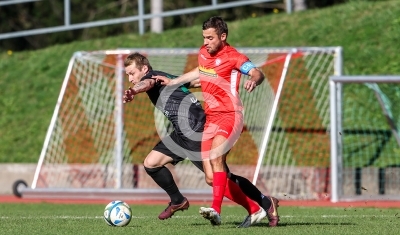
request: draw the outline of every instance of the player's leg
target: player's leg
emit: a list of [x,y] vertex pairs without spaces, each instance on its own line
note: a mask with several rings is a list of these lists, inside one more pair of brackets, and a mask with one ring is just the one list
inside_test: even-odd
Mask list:
[[[246,178],[235,174],[230,171],[228,166],[226,164],[226,168],[228,172],[228,179],[233,182],[237,184],[242,192],[248,197],[252,200],[258,203],[261,207],[269,209],[268,208],[270,207],[271,203],[269,199],[261,193],[261,191]],[[262,200],[265,199],[267,200]]]
[[169,169],[164,166],[169,163],[176,164],[183,159],[173,153],[165,146],[163,142],[159,142],[149,154],[146,158],[144,162],[144,167],[148,175],[163,189],[164,189],[169,196],[171,201],[166,209],[159,214],[159,219],[165,219],[169,218],[177,211],[181,210],[185,210],[189,208],[189,203],[187,199],[183,196],[179,190]]
[[[203,134],[203,140],[201,144],[201,154],[203,166],[205,177],[206,182],[212,187],[213,187],[213,198],[214,200],[214,196],[218,191],[214,190],[216,186],[216,185],[213,181],[213,172],[212,167],[210,161],[210,152],[213,140],[213,131],[209,129],[205,128],[206,130]],[[210,221],[212,225],[219,225],[221,224],[220,211],[218,213],[214,208],[210,207],[211,208],[205,207],[200,207],[199,212],[204,218]]]
[[[220,142],[221,143],[214,145],[211,154],[213,154],[214,149],[215,150],[223,151],[224,157],[221,162],[228,173],[228,168],[226,162],[226,157],[230,150],[239,138],[243,127],[243,116],[241,112],[237,112],[232,115],[227,116],[227,118],[222,121],[218,124],[219,128],[217,132],[218,134],[214,140],[218,137]],[[266,216],[265,210],[255,203],[255,202],[245,195],[241,188],[232,180],[227,180],[226,189],[224,195],[228,198],[241,205],[248,211],[249,215],[243,223],[238,227],[247,227],[254,223],[256,223]],[[223,147],[220,149],[219,144]],[[212,166],[214,161],[211,161]],[[215,171],[213,165],[213,169],[215,173]]]
[[203,137],[202,150],[203,165],[205,174],[206,182],[213,187],[213,200],[211,208],[213,208],[219,215],[221,212],[221,207],[224,194],[226,186],[227,178],[227,170],[224,163],[225,155],[223,150],[225,149],[226,143],[224,143],[226,139],[225,137],[218,135],[214,137],[211,137],[205,133]]
[[[256,202],[266,211],[269,222],[270,227],[274,227],[278,225],[279,219],[278,210],[279,204],[279,200],[273,197],[262,194],[261,191],[246,178],[235,174],[230,171],[228,166],[225,167],[228,169],[228,179],[236,183],[247,197]],[[274,204],[271,203],[274,202]]]
[[[245,195],[251,199],[259,204],[259,206],[263,208],[267,213],[269,221],[269,226],[274,227],[278,225],[279,219],[277,207],[279,207],[278,200],[270,196],[263,195],[256,186],[251,183],[248,179],[238,175],[233,174],[228,170],[228,179],[232,181],[238,185]],[[206,181],[212,187],[212,170],[210,162],[207,160],[202,162],[196,161],[191,162],[200,170],[204,172],[211,172],[208,176],[205,173]],[[214,217],[209,210],[206,217]],[[275,205],[272,205],[271,201],[274,201]],[[205,208],[202,210],[206,210]]]
[[215,209],[220,215],[223,198],[225,194],[225,191],[227,183],[227,169],[225,168],[226,152],[227,139],[221,135],[216,135],[212,141],[211,148],[209,156],[209,161],[211,168],[211,172],[206,169],[206,174],[208,179],[210,177],[210,173],[212,172],[213,199],[212,205],[211,207]]
[[245,207],[249,214],[245,221],[239,227],[247,227],[254,223],[256,223],[266,216],[266,212],[244,194],[236,183],[227,179],[227,175],[228,169],[226,165],[226,157],[228,153],[226,148],[228,143],[226,137],[219,135],[213,138],[212,149],[210,152],[209,157],[210,158],[203,161],[203,165],[208,183],[212,183],[213,189],[213,202],[211,208],[200,207],[200,214],[214,225],[220,224],[220,215],[223,196],[225,196],[231,200]]
[[[211,165],[209,159],[205,160],[206,161],[201,161],[201,141],[196,141],[192,139],[187,138],[182,138],[182,145],[185,149],[183,155],[185,155],[200,171],[205,172],[205,179],[208,185],[212,186],[212,182],[213,178]],[[247,179],[239,175],[236,175],[230,171],[227,165],[225,163],[225,168],[228,173],[228,178],[237,184],[244,193],[251,199],[256,202],[267,211],[271,206],[271,201],[270,197],[263,195],[260,190]],[[206,168],[206,170],[203,169]]]
[[[245,194],[241,187],[236,182],[229,178],[228,178],[225,192],[225,196],[231,200],[243,206],[247,210],[249,215],[244,220],[238,227],[241,228],[247,228],[253,224],[258,223],[267,216],[267,213],[262,206],[259,205]],[[233,175],[229,171],[228,167],[226,166],[229,175]],[[258,190],[254,185],[255,190]],[[246,178],[240,177],[244,179]]]
[[202,157],[201,152],[201,148],[202,142],[201,137],[201,133],[195,133],[198,135],[194,137],[192,136],[188,138],[181,137],[181,142],[179,143],[183,148],[181,152],[183,153],[177,153],[177,154],[190,160],[194,166],[200,170],[200,171],[204,172]]
[[164,166],[167,164],[173,162],[172,158],[160,152],[152,150],[148,155],[144,161],[144,167],[148,175],[151,176],[154,181],[162,188],[167,192],[171,199],[171,204],[181,204],[184,199],[183,195],[180,192],[177,186],[169,169]]
[[[225,190],[222,191],[224,196],[237,203],[243,206],[248,211],[249,215],[257,212],[261,209],[257,204],[245,195],[241,189],[238,184],[228,178],[228,167],[226,163],[226,158],[229,152],[228,148],[231,147],[226,137],[221,135],[217,135],[214,139],[213,144],[213,148],[210,153],[210,163],[212,168],[213,174],[213,185],[215,184],[218,176],[216,173],[220,172],[224,172],[224,176],[226,180],[225,186]],[[221,202],[214,200],[212,208],[222,205],[222,199]],[[220,202],[221,204],[215,204]]]
[[[251,183],[248,179],[230,172],[227,177],[234,182],[239,185],[239,186],[246,195],[250,198],[255,201],[261,206],[265,209],[265,208],[269,208],[271,205],[271,201],[264,195],[259,190],[256,186]],[[265,199],[267,200],[262,200]]]
[[205,178],[206,183],[210,186],[212,187],[213,185],[213,173],[211,165],[209,159],[205,159],[204,161],[203,159],[203,166]]
[[221,135],[217,135],[212,139],[211,148],[208,158],[203,161],[203,166],[205,171],[206,181],[213,186],[213,200],[211,208],[203,208],[200,212],[204,217],[209,219],[209,214],[215,210],[219,214],[221,213],[221,209],[223,197],[225,196],[235,202],[243,206],[247,209],[249,214],[255,213],[259,211],[259,206],[245,196],[239,187],[232,181],[227,181],[227,175],[226,158],[228,151],[229,144],[226,137]]
[[[217,194],[214,198],[212,207],[219,212],[222,202],[223,196],[226,196],[246,208],[250,214],[257,212],[259,210],[259,206],[245,196],[240,188],[234,183],[227,179],[228,168],[226,162],[226,158],[230,150],[239,137],[243,127],[243,114],[239,112],[225,114],[223,118],[219,117],[214,119],[207,119],[215,126],[217,126],[211,146],[209,157],[213,173],[213,186],[216,185],[221,187],[218,190]],[[228,190],[225,194],[226,188]],[[208,130],[206,128],[204,132]],[[219,182],[223,182],[220,185]]]
[[[212,207],[200,207],[199,212],[204,218],[210,221],[212,225],[220,225],[221,223],[220,211],[218,212]],[[214,188],[213,179],[213,173],[211,165],[209,159],[204,159],[203,162],[203,166],[205,177],[206,182],[212,187],[213,187],[213,200],[214,198],[215,192]]]
[[238,175],[236,175],[230,172],[229,174],[228,172],[228,178],[239,186],[246,196],[248,197],[259,204],[267,213],[267,215],[269,220],[269,224],[272,228],[273,227],[277,226],[279,221],[278,209],[279,205],[279,200],[271,196],[269,196],[262,194],[260,190],[248,180],[248,179]]

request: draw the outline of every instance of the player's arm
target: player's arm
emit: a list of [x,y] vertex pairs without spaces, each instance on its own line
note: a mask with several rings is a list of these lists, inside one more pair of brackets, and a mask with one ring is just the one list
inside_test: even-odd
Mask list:
[[197,67],[192,70],[176,78],[172,79],[168,78],[164,76],[153,76],[156,80],[161,82],[161,85],[164,85],[169,86],[183,84],[191,82],[199,78],[199,71],[198,67]]
[[129,87],[126,91],[125,89],[125,94],[123,97],[123,103],[127,103],[132,101],[133,100],[135,95],[140,93],[145,92],[153,88],[156,82],[154,79],[146,79],[134,85],[134,87]]
[[252,62],[248,61],[247,60],[240,68],[240,70],[242,73],[250,76],[250,79],[249,79],[245,82],[244,87],[248,92],[252,92],[255,88],[255,87],[259,85],[263,82],[265,77],[264,75]]
[[201,87],[200,79],[196,79],[196,80],[191,81],[189,87],[190,88],[197,88]]

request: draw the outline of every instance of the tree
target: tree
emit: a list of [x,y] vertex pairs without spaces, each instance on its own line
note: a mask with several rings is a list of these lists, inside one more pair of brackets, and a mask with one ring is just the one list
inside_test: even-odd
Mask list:
[[[0,6],[0,32],[2,33],[64,25],[64,5],[63,1],[38,1],[11,5]],[[0,40],[0,50],[15,50],[38,49],[51,45],[70,42],[76,40],[83,40],[106,37],[109,35],[115,35],[127,33],[138,32],[138,24],[133,23],[120,24],[62,32],[29,36],[5,40]],[[88,1],[74,0],[70,0],[71,16],[71,24],[102,20],[120,17],[132,16],[138,14],[138,1],[124,0],[117,0],[113,1],[107,0]],[[274,8],[284,8],[284,0],[280,0],[275,3],[270,2],[266,3],[243,7],[230,8],[222,10],[212,11],[168,17],[163,18],[163,28],[168,29],[191,26],[195,24],[200,24],[207,18],[214,15],[219,15],[229,21],[241,19],[272,13]],[[163,11],[181,9],[199,6],[210,5],[212,0],[163,0]],[[295,11],[328,6],[354,0],[293,0]],[[145,5],[145,13],[150,13],[150,1],[144,1]],[[146,32],[150,31],[151,20],[147,20],[145,26]],[[231,2],[234,0],[218,0],[219,3]]]

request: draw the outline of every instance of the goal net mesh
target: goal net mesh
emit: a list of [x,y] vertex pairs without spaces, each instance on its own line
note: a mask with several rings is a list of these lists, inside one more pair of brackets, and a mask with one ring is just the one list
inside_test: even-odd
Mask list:
[[362,82],[361,77],[359,82],[348,82],[340,84],[342,87],[342,96],[340,104],[338,104],[338,114],[337,119],[340,126],[338,129],[339,135],[337,135],[340,140],[338,146],[341,158],[337,160],[341,162],[339,172],[339,196],[340,200],[373,199],[399,200],[400,167],[400,139],[398,129],[400,125],[400,107],[398,104],[400,101],[400,77],[398,77],[396,82],[381,82],[380,78],[376,78],[376,82]]
[[[163,125],[169,127],[164,117],[151,103],[146,94],[137,95],[133,102],[120,106],[117,97],[122,97],[117,88],[118,79],[122,79],[124,89],[130,86],[123,70],[116,65],[130,53],[137,51],[147,56],[154,69],[178,75],[185,73],[197,66],[197,49],[125,49],[112,51],[80,52],[75,53],[71,60],[42,151],[33,184],[34,188],[62,188],[67,190],[76,188],[135,189],[151,189],[160,188],[146,175],[142,165],[144,159],[160,138],[155,126]],[[330,152],[329,131],[329,76],[335,75],[335,65],[341,58],[336,53],[336,48],[238,48],[241,52],[247,55],[266,75],[266,80],[250,94],[243,89],[243,83],[248,77],[243,75],[241,79],[240,94],[244,104],[245,127],[240,138],[231,151],[227,160],[232,172],[243,176],[251,180],[256,179],[256,185],[262,192],[288,198],[318,198],[329,193],[329,160]],[[169,166],[180,189],[210,189],[204,180],[203,173],[199,171],[187,160],[175,166]],[[120,153],[116,153],[118,124],[122,127]],[[123,117],[117,117],[118,113],[122,113]]]

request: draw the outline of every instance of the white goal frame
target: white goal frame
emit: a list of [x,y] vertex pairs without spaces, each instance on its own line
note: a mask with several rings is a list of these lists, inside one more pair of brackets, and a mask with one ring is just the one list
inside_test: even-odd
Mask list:
[[[150,55],[156,53],[159,55],[198,53],[198,48],[180,48],[174,49],[162,48],[158,49],[142,48],[121,48],[121,49],[92,52],[76,52],[71,58],[50,124],[45,139],[31,187],[27,188],[21,190],[23,197],[60,198],[97,198],[144,199],[148,199],[151,193],[151,199],[166,199],[166,193],[161,189],[129,189],[121,187],[123,166],[122,167],[123,149],[122,143],[123,121],[122,114],[124,109],[122,101],[123,81],[125,79],[123,73],[123,61],[122,56],[119,56],[118,62],[116,68],[116,98],[114,114],[115,122],[115,146],[114,150],[116,178],[115,179],[116,184],[114,188],[37,188],[37,183],[40,177],[40,173],[52,135],[52,133],[57,121],[57,117],[67,86],[74,62],[76,58],[94,53],[103,53],[110,55],[126,55],[136,51]],[[255,185],[259,176],[261,166],[270,164],[264,162],[271,133],[282,89],[292,55],[298,52],[305,52],[330,53],[334,58],[333,63],[331,67],[335,74],[323,74],[327,85],[330,75],[341,76],[343,64],[341,47],[301,47],[297,48],[289,47],[283,47],[281,48],[238,48],[239,51],[243,53],[255,51],[265,51],[266,54],[273,52],[286,54],[284,61],[284,66],[279,84],[278,91],[275,95],[270,115],[265,122],[266,127],[262,139],[262,144],[252,179]],[[186,195],[190,197],[194,200],[210,200],[211,187],[210,189],[200,189],[180,190]],[[308,199],[301,195],[297,199]],[[324,89],[329,90],[328,84]],[[296,199],[295,194],[291,199]],[[278,168],[274,171],[281,171]],[[283,194],[286,192],[278,192]]]
[[[400,76],[370,75],[371,76],[360,75],[356,76],[331,76],[329,81],[330,91],[330,104],[331,126],[330,134],[331,138],[331,202],[350,201],[382,200],[400,200],[400,196],[392,195],[365,195],[343,196],[343,164],[342,166],[343,154],[342,152],[343,148],[342,135],[343,131],[342,124],[343,84],[356,83],[400,83]],[[383,114],[386,118],[395,139],[400,147],[400,137],[397,129],[393,124],[393,120],[391,120],[381,100],[377,95],[377,99],[382,109]]]

